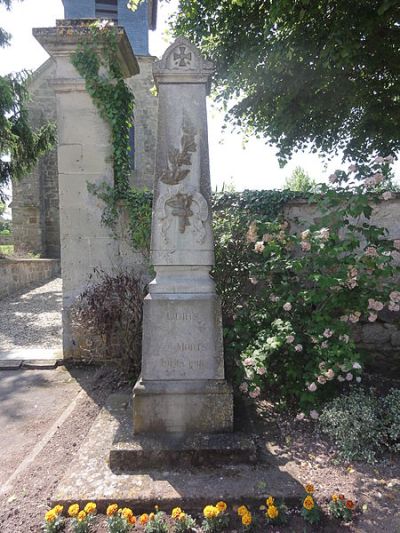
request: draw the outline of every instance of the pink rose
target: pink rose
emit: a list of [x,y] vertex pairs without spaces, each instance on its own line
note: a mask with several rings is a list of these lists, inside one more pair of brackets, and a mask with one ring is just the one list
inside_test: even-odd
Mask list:
[[327,328],[327,329],[324,330],[323,335],[324,337],[328,338],[332,337],[333,333],[333,331]]
[[349,372],[350,373],[347,373],[345,377],[347,381],[351,381],[353,378],[353,374]]
[[257,372],[258,375],[263,375],[267,372],[266,371],[265,367],[259,367],[256,372]]
[[356,363],[353,363],[353,369],[360,369],[362,368],[360,364],[358,362],[354,362]]
[[249,393],[249,396],[254,399],[255,398],[257,398],[260,394],[260,389],[259,387],[255,387],[255,389]]
[[248,391],[248,384],[245,382],[244,382],[239,386],[239,390],[244,393],[247,393]]
[[280,299],[280,297],[276,295],[272,294],[269,297],[270,301],[274,303],[279,301]]
[[292,309],[292,304],[289,302],[287,302],[283,305],[283,309],[288,312],[289,311]]
[[308,386],[308,390],[311,392],[315,392],[317,390],[317,386],[314,382],[312,383]]
[[391,192],[389,191],[385,191],[382,195],[382,199],[386,201],[392,199],[393,196]]
[[319,418],[319,414],[316,410],[312,410],[311,412],[310,410],[310,417],[315,420],[317,420]]
[[249,357],[247,358],[243,361],[243,365],[248,366],[254,366],[255,364],[255,360],[252,358]]
[[396,303],[400,302],[400,292],[398,291],[392,291],[389,296],[390,300],[391,300]]
[[286,337],[286,343],[290,344],[294,342],[295,338],[293,335],[290,335]]
[[364,253],[365,253],[366,256],[371,257],[377,257],[378,255],[378,253],[375,247],[371,246],[369,247],[367,247]]
[[376,313],[371,313],[371,311],[368,317],[369,322],[375,322],[377,320],[378,316]]
[[298,421],[302,421],[304,419],[305,415],[305,414],[301,412],[302,413],[298,413],[296,416],[296,420]]
[[332,380],[335,376],[335,373],[333,369],[329,369],[326,373],[325,376],[326,376],[328,380]]
[[317,379],[318,383],[323,384],[325,384],[327,380],[326,379],[324,376],[320,375]]
[[301,243],[301,247],[302,251],[307,252],[311,250],[311,246],[310,242],[306,241],[302,241]]
[[324,349],[328,348],[328,341],[323,341],[321,344],[321,348]]
[[270,234],[264,234],[263,237],[263,241],[265,242],[269,242],[273,241],[273,236]]

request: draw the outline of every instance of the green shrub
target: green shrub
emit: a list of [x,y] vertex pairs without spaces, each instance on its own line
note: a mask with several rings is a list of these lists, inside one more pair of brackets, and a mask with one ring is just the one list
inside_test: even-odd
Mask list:
[[382,417],[384,422],[386,435],[386,443],[389,449],[394,452],[400,452],[400,389],[392,389],[383,401],[383,413]]
[[340,396],[328,403],[323,409],[319,419],[319,425],[322,432],[334,441],[340,458],[347,461],[362,460],[369,462],[375,462],[377,452],[381,451],[383,447],[383,438],[384,428],[381,413],[381,406],[379,401],[374,395],[366,393],[364,390],[353,388],[349,394]]
[[[218,291],[229,304],[224,303],[224,312],[231,314],[233,325],[226,321],[225,337],[228,362],[233,359],[240,390],[254,399],[266,390],[269,398],[318,416],[317,407],[343,389],[344,385],[361,381],[362,356],[352,339],[352,325],[362,320],[372,322],[378,318],[378,312],[385,308],[395,311],[400,309],[400,294],[393,280],[400,270],[393,260],[393,254],[400,249],[400,240],[390,241],[385,229],[372,224],[370,220],[374,205],[391,197],[391,193],[384,193],[385,181],[390,178],[389,160],[381,158],[368,165],[351,166],[347,172],[338,171],[330,177],[330,185],[321,184],[320,193],[311,198],[319,217],[308,223],[299,220],[295,229],[284,218],[281,208],[288,199],[284,194],[279,198],[276,190],[269,200],[274,199],[279,209],[274,210],[263,195],[260,199],[242,194],[238,197],[231,193],[232,207],[223,217],[219,213],[221,199],[213,198],[216,212],[216,258],[215,276]],[[245,285],[247,275],[251,282]]]

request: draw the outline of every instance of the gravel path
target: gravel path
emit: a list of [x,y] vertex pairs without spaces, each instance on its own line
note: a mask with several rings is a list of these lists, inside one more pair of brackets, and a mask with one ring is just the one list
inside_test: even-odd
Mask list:
[[62,292],[62,281],[60,277],[32,290],[21,292],[0,300],[0,352],[4,352],[18,348],[61,348],[62,342],[61,335],[62,331],[61,318]]

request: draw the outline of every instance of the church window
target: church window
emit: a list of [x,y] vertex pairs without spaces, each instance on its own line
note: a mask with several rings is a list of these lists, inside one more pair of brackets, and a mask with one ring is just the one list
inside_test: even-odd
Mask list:
[[118,23],[118,0],[96,0],[96,18],[113,20],[116,23]]

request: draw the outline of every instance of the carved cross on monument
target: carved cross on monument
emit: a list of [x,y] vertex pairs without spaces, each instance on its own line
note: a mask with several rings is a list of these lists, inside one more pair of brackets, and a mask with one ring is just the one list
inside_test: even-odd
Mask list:
[[[213,65],[201,57],[197,49],[186,39],[180,38],[167,49],[160,62],[154,64],[153,71],[159,94],[158,138],[153,208],[151,254],[156,276],[149,286],[149,293],[144,304],[142,363],[142,374],[134,389],[134,433],[216,433],[232,431],[233,417],[232,392],[224,378],[224,367],[220,302],[215,292],[215,285],[209,273],[214,263],[214,248],[211,224],[209,160],[207,130],[206,97]],[[179,68],[191,60],[191,70]]]
[[174,52],[174,53],[173,57],[175,62],[178,63],[178,66],[183,67],[188,66],[191,62],[192,58],[192,54],[191,52],[185,53],[186,47],[184,46],[180,46],[179,49],[179,53]]

